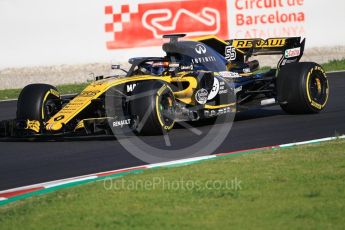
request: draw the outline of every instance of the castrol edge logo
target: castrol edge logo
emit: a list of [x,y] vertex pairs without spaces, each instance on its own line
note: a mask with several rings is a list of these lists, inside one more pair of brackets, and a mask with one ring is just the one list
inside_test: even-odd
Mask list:
[[210,1],[206,0],[194,0],[184,1],[172,1],[148,3],[132,3],[125,5],[120,5],[117,1],[113,1],[113,5],[109,5],[105,6],[105,14],[108,20],[105,25],[105,32],[109,35],[109,39],[106,43],[107,49],[131,48],[141,46],[151,46],[160,45],[164,34],[186,33],[188,37],[194,37],[208,35],[217,35],[223,38],[228,38],[227,7],[227,0]]
[[287,58],[297,57],[300,56],[301,52],[301,48],[299,47],[295,48],[294,48],[286,50],[284,54],[284,57]]

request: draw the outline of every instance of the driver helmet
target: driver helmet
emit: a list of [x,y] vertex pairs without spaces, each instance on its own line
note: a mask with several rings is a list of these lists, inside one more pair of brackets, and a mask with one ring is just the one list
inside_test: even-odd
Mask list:
[[161,75],[166,71],[169,66],[169,63],[167,62],[154,62],[153,64],[152,62],[151,69],[151,74],[154,75]]

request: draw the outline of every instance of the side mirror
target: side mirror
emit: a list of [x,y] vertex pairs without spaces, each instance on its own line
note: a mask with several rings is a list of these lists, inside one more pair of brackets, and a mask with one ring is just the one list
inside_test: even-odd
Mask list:
[[120,69],[120,65],[116,64],[117,65],[111,65],[111,69],[114,70]]
[[127,75],[128,71],[122,68],[121,67],[119,64],[113,64],[115,65],[111,65],[111,69],[114,70],[120,70],[126,73]]

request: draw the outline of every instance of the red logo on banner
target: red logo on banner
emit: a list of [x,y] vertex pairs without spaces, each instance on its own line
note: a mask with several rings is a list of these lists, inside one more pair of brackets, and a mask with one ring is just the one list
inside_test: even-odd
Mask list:
[[110,6],[105,6],[105,14],[110,17],[110,23],[105,23],[105,31],[111,35],[111,39],[107,42],[107,49],[129,48],[143,46],[153,46],[161,44],[163,34],[185,33],[190,37],[209,35],[218,35],[219,37],[228,38],[228,29],[226,0],[191,0],[189,1],[173,1],[157,3],[148,3]]

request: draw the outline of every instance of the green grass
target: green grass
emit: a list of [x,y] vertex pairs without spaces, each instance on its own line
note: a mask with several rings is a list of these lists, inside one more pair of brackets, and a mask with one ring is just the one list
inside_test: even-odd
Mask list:
[[[73,84],[63,85],[57,86],[61,94],[79,93],[88,83],[83,83],[81,84]],[[345,70],[345,59],[341,59],[343,60],[334,60],[329,62],[322,65],[326,71],[330,71]],[[7,89],[5,90],[0,90],[0,100],[9,99],[13,99],[18,98],[21,89]],[[271,67],[264,66],[258,71],[256,72],[259,73],[264,72],[269,70],[270,68]]]
[[89,83],[83,83],[79,84],[71,84],[61,85],[57,86],[57,88],[61,94],[69,94],[78,93],[82,91],[88,84],[91,84]]
[[[153,169],[140,174],[127,176],[110,181],[93,183],[31,198],[0,207],[0,229],[147,229],[345,229],[345,142],[337,140],[330,143],[279,150],[272,150],[234,157],[217,159],[185,167]],[[208,182],[215,183],[213,188],[205,188]]]
[[18,98],[18,97],[20,93],[21,89],[6,89],[4,90],[0,90],[0,100],[9,99],[13,99]]
[[[83,83],[79,84],[71,84],[61,85],[57,86],[57,88],[61,94],[69,94],[78,93],[82,91],[89,83]],[[21,89],[6,89],[4,90],[0,90],[0,100],[9,99],[13,99],[18,98],[18,97],[20,93]]]
[[329,62],[322,65],[326,72],[327,71],[332,71],[345,70],[345,59],[340,59],[342,60],[333,60]]
[[259,67],[261,68],[253,73],[257,74],[264,73],[270,70],[272,68],[268,66],[262,66],[264,67]]

